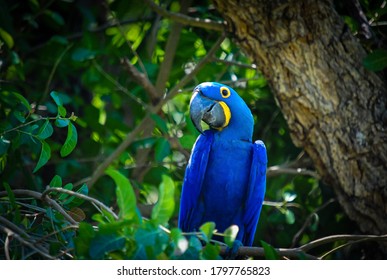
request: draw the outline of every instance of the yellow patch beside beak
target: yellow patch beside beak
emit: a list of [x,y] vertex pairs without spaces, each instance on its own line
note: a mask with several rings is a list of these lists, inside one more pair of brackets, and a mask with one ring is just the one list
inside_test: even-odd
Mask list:
[[222,107],[225,117],[225,121],[224,123],[220,129],[222,129],[228,126],[229,122],[231,118],[231,112],[229,108],[225,102],[221,101],[217,103]]

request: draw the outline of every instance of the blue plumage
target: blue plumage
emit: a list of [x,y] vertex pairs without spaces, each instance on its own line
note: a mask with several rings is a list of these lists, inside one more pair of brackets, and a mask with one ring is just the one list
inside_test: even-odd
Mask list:
[[218,83],[203,83],[195,88],[190,107],[191,118],[196,127],[201,131],[200,121],[202,120],[208,123],[210,128],[199,136],[192,150],[191,156],[186,170],[181,197],[179,220],[179,227],[186,232],[198,231],[202,224],[209,221],[215,222],[217,230],[222,232],[230,226],[236,224],[239,228],[237,239],[247,246],[251,246],[253,242],[257,223],[259,218],[265,191],[266,179],[266,168],[267,162],[266,149],[262,141],[252,142],[253,118],[249,109],[243,100],[233,89]]

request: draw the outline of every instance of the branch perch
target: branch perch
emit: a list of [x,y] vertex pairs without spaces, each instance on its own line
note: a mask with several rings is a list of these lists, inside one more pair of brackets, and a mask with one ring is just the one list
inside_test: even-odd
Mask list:
[[173,20],[180,23],[191,26],[196,27],[217,31],[223,32],[225,29],[225,23],[223,22],[215,22],[208,19],[202,20],[204,19],[190,17],[183,14],[171,12],[161,7],[155,3],[151,0],[145,0],[145,3],[154,11],[158,14],[165,17]]

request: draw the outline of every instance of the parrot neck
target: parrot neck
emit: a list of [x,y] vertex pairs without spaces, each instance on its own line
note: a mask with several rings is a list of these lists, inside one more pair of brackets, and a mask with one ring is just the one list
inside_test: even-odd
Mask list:
[[245,114],[233,114],[229,123],[227,127],[226,127],[221,130],[215,130],[215,135],[224,140],[240,140],[245,141],[252,142],[253,129],[254,125],[254,120],[249,109]]

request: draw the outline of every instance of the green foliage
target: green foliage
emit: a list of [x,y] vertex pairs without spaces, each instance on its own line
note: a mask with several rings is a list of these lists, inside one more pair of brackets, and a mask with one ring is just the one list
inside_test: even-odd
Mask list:
[[374,71],[379,71],[385,69],[387,66],[387,50],[383,49],[376,49],[366,57],[363,61],[364,66],[368,69]]
[[265,254],[265,258],[268,260],[276,260],[280,259],[279,255],[278,254],[274,248],[269,244],[261,240],[262,247],[264,248]]
[[[190,151],[198,134],[188,117],[188,107],[192,90],[196,84],[206,81],[217,81],[229,84],[246,100],[255,118],[254,139],[263,139],[268,149],[269,166],[280,165],[297,158],[301,151],[292,145],[286,122],[279,111],[265,79],[252,63],[228,37],[215,53],[216,60],[209,60],[192,79],[180,84],[208,53],[219,37],[218,32],[184,25],[175,53],[166,53],[166,43],[171,36],[171,20],[159,17],[140,2],[121,0],[110,1],[105,5],[96,5],[90,1],[28,1],[28,6],[22,1],[0,1],[2,11],[0,18],[0,81],[0,216],[18,227],[23,240],[31,244],[41,242],[41,248],[34,249],[15,239],[11,243],[9,257],[13,259],[47,258],[44,252],[55,258],[100,259],[216,259],[221,257],[219,242],[211,243],[212,239],[220,239],[231,247],[236,239],[237,227],[231,227],[222,233],[216,231],[216,225],[210,222],[203,225],[197,233],[183,233],[177,227],[178,206],[184,172]],[[264,247],[267,258],[277,258],[268,243],[275,247],[297,246],[326,235],[355,231],[356,227],[346,217],[336,202],[331,202],[334,195],[330,187],[311,177],[286,174],[268,178],[266,200],[276,202],[263,207],[254,245]],[[127,67],[124,61],[129,61],[145,80],[155,85],[160,75],[167,75],[166,85],[156,90],[159,96],[152,96]],[[191,16],[221,20],[207,0],[196,4]],[[369,69],[375,71],[385,68],[385,51],[375,50],[364,62]],[[88,185],[100,165],[119,149],[120,153],[98,174],[99,178],[94,184]],[[180,1],[172,1],[164,7],[178,9]],[[172,69],[169,73],[161,64],[165,61],[171,62]],[[135,135],[130,134],[144,122],[144,129]],[[0,229],[0,238],[3,244],[8,235]],[[315,254],[331,250],[333,245],[327,245]],[[369,17],[375,9],[369,4],[366,10]],[[125,148],[119,146],[128,139],[132,139]],[[47,198],[54,200],[60,208],[47,202]],[[5,250],[0,250],[0,259],[6,258]],[[383,20],[385,9],[379,12],[379,20]],[[180,91],[169,99],[176,86]],[[344,258],[339,253],[331,258]],[[40,196],[48,188],[47,197]],[[166,96],[169,102],[159,103]],[[154,110],[157,103],[162,110]],[[350,17],[345,22],[354,22]]]

